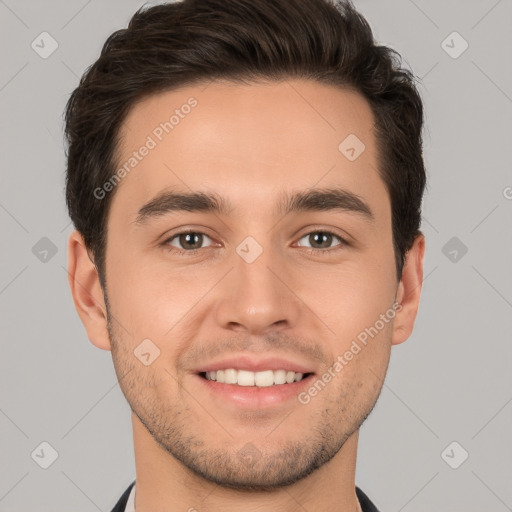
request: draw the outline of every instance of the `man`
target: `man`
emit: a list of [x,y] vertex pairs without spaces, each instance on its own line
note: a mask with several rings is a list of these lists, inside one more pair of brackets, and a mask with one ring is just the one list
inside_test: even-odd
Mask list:
[[176,510],[243,511],[376,511],[376,505],[354,484],[359,428],[371,412],[382,389],[392,346],[409,338],[418,309],[423,273],[424,237],[419,229],[425,178],[421,135],[424,110],[411,73],[401,68],[395,51],[375,44],[370,27],[349,2],[331,3],[327,0],[186,0],[137,11],[127,29],[113,33],[69,100],[65,117],[68,142],[67,206],[76,229],[70,236],[68,250],[70,284],[75,305],[92,344],[111,353],[121,388],[132,410],[136,477],[113,510],[147,512]]

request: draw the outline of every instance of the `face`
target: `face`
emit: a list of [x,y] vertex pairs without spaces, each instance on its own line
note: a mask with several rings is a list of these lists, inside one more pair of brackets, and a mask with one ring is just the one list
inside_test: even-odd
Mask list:
[[[109,213],[106,258],[109,331],[113,360],[123,393],[148,436],[195,473],[226,487],[253,489],[272,488],[297,481],[332,459],[370,413],[380,393],[390,354],[396,311],[393,306],[398,289],[392,240],[391,207],[385,185],[379,176],[373,116],[367,101],[360,94],[308,81],[295,80],[278,83],[239,85],[215,82],[154,95],[135,105],[122,126],[118,156],[119,168],[127,164],[116,187]],[[227,380],[255,378],[263,387],[207,380],[203,372],[222,381],[222,369]],[[287,377],[295,382],[266,386],[270,377],[280,382]],[[302,381],[290,372],[304,373]]]

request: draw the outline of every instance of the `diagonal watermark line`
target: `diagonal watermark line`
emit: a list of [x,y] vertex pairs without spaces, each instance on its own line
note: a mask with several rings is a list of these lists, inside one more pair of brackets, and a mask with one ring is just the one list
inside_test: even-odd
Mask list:
[[28,267],[28,265],[26,265],[11,281],[0,290],[0,295],[19,277]]
[[493,11],[502,0],[498,0],[480,19],[470,28],[473,29],[486,18],[491,11]]
[[71,431],[75,429],[77,425],[81,423],[84,418],[107,396],[120,382],[122,380],[134,369],[130,369],[118,380],[99,398],[81,418],[62,436],[61,440],[67,437]]
[[[300,508],[306,512],[308,512],[308,509],[305,508],[289,491],[286,487],[283,487],[282,490],[284,490],[293,500]],[[297,510],[297,508],[294,509]]]
[[309,105],[329,126],[335,131],[336,130],[334,126],[310,103],[296,88],[292,86],[290,82],[286,80],[287,84]]
[[500,205],[496,205],[479,223],[469,232],[472,233],[496,210],[499,206]]
[[503,410],[512,400],[512,398],[510,398],[490,419],[472,436],[471,440],[472,440],[478,435],[496,418]]
[[290,411],[273,429],[269,432],[267,433],[265,437],[267,437],[272,433],[288,418],[294,411]]
[[11,212],[7,210],[4,205],[0,204],[0,207],[17,223],[28,235],[29,233],[29,232],[25,227]]
[[420,494],[438,475],[439,473],[438,471],[421,489],[404,504],[398,511],[399,512],[403,510],[406,506]]
[[508,305],[512,307],[512,303],[497,290],[481,273],[477,270],[475,266],[472,265],[472,267],[489,286],[505,301]]
[[209,81],[204,88],[201,89],[201,92],[204,92],[207,87],[212,84],[215,80],[213,79]]
[[94,506],[101,512],[103,512],[101,508],[81,489],[65,472],[61,470],[61,473],[78,489]]
[[495,81],[487,74],[473,61],[471,61],[474,66],[494,85],[512,104],[512,98],[509,97],[506,92],[502,90]]
[[6,4],[4,0],[0,0],[0,3],[4,5],[28,30],[29,28],[29,27],[18,14],[14,11]]
[[388,389],[410,412],[437,438],[439,439],[439,436],[435,433],[433,429],[428,426],[414,411],[414,410],[401,399],[385,382],[385,381],[370,368],[368,369],[373,373],[375,377],[381,381],[382,385]]
[[67,226],[63,226],[65,227],[61,229],[59,233],[61,233],[65,231],[72,223],[71,219],[66,225]]
[[439,265],[436,265],[427,275],[423,277],[422,283],[437,269]]
[[88,0],[70,19],[61,27],[61,30],[65,28],[72,21],[87,7],[92,0]]
[[183,384],[177,381],[177,378],[170,373],[165,367],[164,370],[177,382],[178,382],[179,388],[184,390],[212,419],[231,437],[233,437],[233,435],[214,417],[196,398],[185,388]]
[[331,329],[310,307],[285,283],[267,264],[267,267],[281,283],[285,285],[289,291],[317,317],[331,333],[336,336],[336,332]]
[[413,0],[408,0],[427,18],[438,30],[439,28],[439,27],[432,18],[425,13]]
[[28,440],[29,436],[10,418],[2,409],[1,410],[0,408],[0,413],[1,413],[18,429]]
[[78,80],[80,80],[80,76],[76,73],[75,72],[71,67],[62,60],[61,59],[61,63],[75,76]]
[[507,509],[507,510],[512,511],[512,508],[507,505],[482,479],[482,478],[477,475],[473,469],[472,472],[477,479],[497,498]]
[[438,235],[439,233],[439,232],[437,228],[424,216],[422,216],[422,220],[426,222]]
[[201,499],[201,503],[203,503],[216,489],[216,487],[220,487],[220,485],[214,482],[210,482],[212,485],[210,489],[206,495],[202,498]]
[[198,299],[194,305],[190,307],[188,311],[176,322],[174,324],[164,335],[165,336],[180,322],[184,319],[196,305],[207,295],[212,291],[215,286],[217,286],[220,281],[224,279],[227,274],[232,271],[234,267],[231,267],[209,290],[201,297]]
[[[439,437],[434,431],[419,415],[415,413],[413,409],[407,404],[384,382],[383,384],[400,402],[419,420],[435,437],[439,439]],[[370,371],[374,372],[370,368]],[[376,374],[375,375],[378,377]]]
[[26,62],[8,81],[0,88],[0,92],[10,83],[28,66],[29,62]]
[[429,73],[438,66],[439,62],[439,61],[435,63],[424,75],[420,77],[422,81],[423,80],[424,80]]
[[24,475],[0,498],[0,501],[2,501],[17,485],[30,473],[28,472]]

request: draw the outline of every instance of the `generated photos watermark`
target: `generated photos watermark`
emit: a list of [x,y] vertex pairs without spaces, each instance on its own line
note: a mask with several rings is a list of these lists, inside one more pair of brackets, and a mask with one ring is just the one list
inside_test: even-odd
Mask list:
[[157,125],[147,137],[145,143],[132,153],[132,154],[102,186],[95,189],[93,194],[96,199],[101,200],[119,184],[121,180],[129,174],[166,136],[187,116],[198,103],[197,98],[191,97],[180,108],[176,108],[168,120]]
[[348,365],[350,361],[366,347],[370,337],[372,340],[391,320],[395,318],[397,312],[401,311],[402,305],[394,301],[392,307],[388,308],[385,313],[380,314],[379,319],[375,321],[373,325],[362,330],[352,342],[348,350],[338,356],[334,363],[330,366],[324,374],[320,377],[305,391],[298,394],[298,401],[302,404],[306,405],[321,391],[322,391],[329,382]]

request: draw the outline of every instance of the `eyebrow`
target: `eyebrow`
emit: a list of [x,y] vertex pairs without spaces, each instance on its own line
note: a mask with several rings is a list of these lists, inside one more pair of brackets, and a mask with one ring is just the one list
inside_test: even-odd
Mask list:
[[[366,221],[373,222],[375,218],[371,209],[367,203],[357,195],[341,188],[317,188],[291,193],[287,192],[283,195],[278,203],[276,214],[283,216],[293,212],[314,211],[322,212],[331,211],[339,211],[360,214]],[[226,216],[234,209],[231,203],[226,199],[213,192],[191,192],[185,193],[173,191],[166,191],[159,194],[141,207],[138,211],[135,224],[144,224],[151,219],[159,217],[172,212],[210,212]]]

